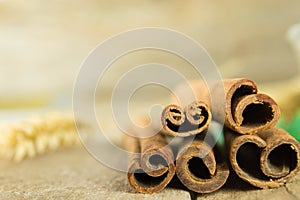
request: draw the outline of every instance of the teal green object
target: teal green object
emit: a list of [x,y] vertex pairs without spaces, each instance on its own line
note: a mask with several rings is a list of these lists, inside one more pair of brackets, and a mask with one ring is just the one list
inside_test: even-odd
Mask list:
[[300,110],[298,110],[294,118],[291,120],[286,129],[299,143],[300,141]]
[[287,123],[284,118],[281,118],[278,123],[277,126],[284,129],[288,132],[299,142],[300,142],[300,109],[299,109],[294,117],[291,121]]

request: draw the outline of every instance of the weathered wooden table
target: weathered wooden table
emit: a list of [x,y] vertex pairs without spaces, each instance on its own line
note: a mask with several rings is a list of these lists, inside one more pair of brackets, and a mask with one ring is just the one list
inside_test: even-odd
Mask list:
[[17,164],[7,161],[0,161],[0,199],[127,199],[178,199],[182,200],[187,199],[215,199],[213,200],[222,199],[273,199],[300,199],[300,174],[289,181],[285,187],[269,190],[262,190],[251,187],[249,185],[238,180],[233,177],[228,182],[225,187],[215,193],[202,195],[202,194],[194,195],[184,190],[172,188],[168,188],[159,193],[151,195],[147,195],[135,193],[126,183],[125,174],[110,169],[104,166],[97,161],[82,147],[69,147],[37,157],[33,159],[29,159]]

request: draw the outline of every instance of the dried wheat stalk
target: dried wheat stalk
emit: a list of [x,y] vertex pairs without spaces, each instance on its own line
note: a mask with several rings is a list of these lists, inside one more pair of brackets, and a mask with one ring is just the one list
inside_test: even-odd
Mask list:
[[69,113],[50,113],[43,116],[34,116],[24,120],[8,124],[9,123],[1,124],[0,127],[0,157],[18,162],[22,160],[27,157],[33,157],[39,154],[43,154],[48,150],[52,150],[56,149],[61,146],[69,145],[78,144],[80,143],[79,138],[76,132],[76,128],[74,120],[73,115]]

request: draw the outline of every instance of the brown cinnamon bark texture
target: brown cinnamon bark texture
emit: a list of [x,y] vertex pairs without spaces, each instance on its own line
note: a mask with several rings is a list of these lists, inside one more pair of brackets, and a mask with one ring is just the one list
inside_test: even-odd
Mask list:
[[255,135],[241,135],[227,129],[225,131],[225,138],[227,145],[230,163],[234,171],[240,178],[254,186],[261,188],[275,188],[283,185],[286,181],[297,173],[300,168],[300,149],[299,144],[295,139],[282,129],[277,128],[274,128],[259,132]]
[[[242,79],[233,79],[223,80],[222,83],[217,83],[214,89],[212,97],[217,99],[220,93],[224,88],[226,101],[225,104],[225,126],[239,133],[244,134],[256,133],[260,131],[268,129],[275,126],[279,119],[280,115],[280,110],[277,104],[269,95],[263,94],[258,93],[258,89],[256,84],[252,81],[243,77]],[[219,107],[221,106],[216,100],[216,104],[214,107],[216,111],[214,116],[218,119],[219,113],[224,109]]]
[[[200,80],[196,80],[181,84],[175,88],[174,93],[179,94],[178,97],[180,101],[182,99],[184,105],[193,95],[202,100],[212,109],[213,119],[222,123],[227,127],[242,134],[247,134],[254,133],[274,127],[278,121],[280,116],[280,110],[276,102],[268,95],[258,93],[257,85],[251,80],[244,78],[238,79],[227,79],[217,82],[212,86],[210,92],[204,81]],[[187,87],[191,87],[194,94],[191,94],[190,89],[188,91]],[[225,95],[225,102],[221,97]]]
[[209,106],[205,102],[199,101],[194,101],[185,108],[185,110],[178,105],[174,104],[169,105],[163,110],[161,119],[163,128],[163,132],[168,135],[181,137],[185,137],[198,134],[204,132],[208,127],[210,123],[212,118],[211,113]]
[[222,187],[225,183],[229,175],[229,170],[226,163],[217,164],[214,152],[210,146],[203,141],[196,139],[191,143],[189,142],[180,147],[176,160],[176,172],[177,176],[182,183],[189,189],[195,192],[200,193],[209,193],[217,190]]
[[146,138],[142,139],[136,138],[129,136],[124,136],[124,146],[127,151],[134,153],[129,160],[129,165],[127,175],[127,179],[129,184],[137,191],[141,193],[153,193],[158,192],[162,190],[166,187],[173,177],[175,173],[174,157],[171,148],[167,144],[165,140],[164,136],[158,133],[159,134]]

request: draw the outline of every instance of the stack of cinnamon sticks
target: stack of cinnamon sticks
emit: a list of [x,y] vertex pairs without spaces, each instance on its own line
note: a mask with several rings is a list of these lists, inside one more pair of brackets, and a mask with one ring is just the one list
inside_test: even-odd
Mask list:
[[[125,148],[132,153],[129,163],[127,178],[130,185],[137,191],[143,193],[152,193],[161,191],[168,185],[175,175],[187,189],[200,193],[209,193],[217,190],[225,184],[230,173],[230,169],[242,179],[254,186],[261,188],[274,188],[282,185],[300,170],[300,144],[285,131],[275,127],[280,117],[280,111],[276,102],[268,95],[259,93],[257,86],[253,81],[244,78],[238,79],[223,80],[214,84],[210,91],[204,81],[190,81],[188,85],[192,89],[197,101],[193,101],[186,92],[187,84],[178,86],[175,90],[180,100],[172,98],[172,103],[163,110],[161,118],[162,124],[162,130],[153,136],[144,138],[125,137],[124,142]],[[221,149],[207,138],[213,138],[209,126],[213,120],[222,124],[225,140],[225,148]],[[177,138],[182,138],[173,147],[166,142]],[[220,94],[225,94],[225,101],[221,101]]]

